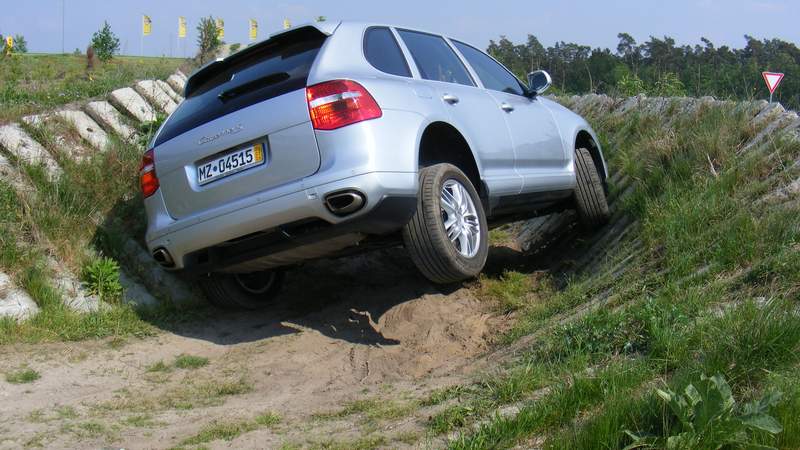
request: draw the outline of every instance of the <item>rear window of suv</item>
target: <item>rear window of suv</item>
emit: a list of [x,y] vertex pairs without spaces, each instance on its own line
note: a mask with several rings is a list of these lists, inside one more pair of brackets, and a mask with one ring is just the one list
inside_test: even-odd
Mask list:
[[371,27],[366,31],[364,41],[364,52],[367,59],[374,67],[383,72],[395,75],[409,77],[411,76],[410,71],[403,54],[392,32],[387,27]]
[[165,123],[154,144],[156,146],[198,126],[235,111],[306,86],[310,69],[327,36],[313,27],[305,27],[283,34],[244,50],[220,62],[212,64],[191,77],[186,88],[186,98]]
[[474,86],[472,79],[456,54],[442,37],[425,33],[406,30],[397,30],[411,54],[421,75],[425,79]]

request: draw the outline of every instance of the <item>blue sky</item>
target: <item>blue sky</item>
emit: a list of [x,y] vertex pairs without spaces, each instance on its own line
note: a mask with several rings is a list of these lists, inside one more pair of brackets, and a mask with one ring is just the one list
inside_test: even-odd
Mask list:
[[[144,53],[148,55],[178,54],[184,51],[177,43],[177,17],[183,15],[189,22],[189,34],[186,40],[187,52],[194,51],[195,27],[199,18],[209,14],[225,19],[226,42],[247,42],[247,22],[250,17],[258,20],[260,37],[280,28],[285,17],[296,24],[323,15],[329,18],[371,21],[397,24],[437,31],[463,39],[482,47],[503,33],[515,41],[523,41],[528,33],[535,34],[546,46],[561,40],[615,49],[617,41],[616,34],[624,30],[641,42],[651,36],[672,36],[680,43],[696,44],[704,35],[718,45],[744,46],[744,33],[760,38],[775,37],[800,43],[800,0],[563,0],[559,1],[527,0],[446,0],[442,1],[422,0],[387,1],[383,0],[301,0],[290,2],[250,0],[64,0],[66,4],[64,45],[67,51],[85,49],[93,34],[107,19],[120,38],[123,54],[140,54],[141,13],[149,14],[153,21],[153,34],[144,40]],[[3,12],[0,16],[0,34],[24,34],[31,52],[61,52],[61,0],[3,0]]]

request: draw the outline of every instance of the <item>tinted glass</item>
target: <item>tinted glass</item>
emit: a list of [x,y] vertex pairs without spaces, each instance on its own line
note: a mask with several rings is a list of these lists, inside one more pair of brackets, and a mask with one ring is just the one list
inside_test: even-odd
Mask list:
[[466,44],[454,40],[453,43],[472,67],[479,77],[485,88],[519,95],[523,95],[524,91],[518,80],[508,71],[504,67],[482,52]]
[[366,33],[365,38],[364,49],[367,60],[377,69],[389,74],[410,77],[411,75],[403,54],[391,31],[387,28],[383,27],[372,27]]
[[409,50],[421,74],[424,79],[470,85],[474,85],[466,69],[456,55],[443,38],[434,35],[404,30],[400,30],[399,33]]
[[198,126],[222,116],[263,101],[305,87],[310,69],[327,36],[312,28],[300,28],[244,50],[221,62],[209,66],[191,77],[186,86],[186,98],[169,118],[154,144],[158,145]]

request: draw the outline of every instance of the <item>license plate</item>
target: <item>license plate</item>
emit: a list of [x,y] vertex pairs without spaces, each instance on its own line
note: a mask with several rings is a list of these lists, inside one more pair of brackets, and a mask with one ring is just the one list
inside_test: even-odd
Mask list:
[[198,184],[203,185],[219,179],[262,164],[265,162],[262,144],[255,144],[254,146],[224,154],[202,164],[197,167],[197,176]]

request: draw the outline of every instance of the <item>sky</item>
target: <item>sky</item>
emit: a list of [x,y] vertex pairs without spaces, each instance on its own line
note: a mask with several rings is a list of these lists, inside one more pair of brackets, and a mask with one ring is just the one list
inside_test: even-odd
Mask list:
[[[779,38],[800,44],[800,0],[562,0],[558,1],[528,0],[396,0],[299,0],[290,2],[254,0],[4,0],[0,18],[0,34],[24,34],[30,52],[62,52],[62,1],[64,5],[64,48],[68,53],[77,48],[85,50],[93,33],[107,20],[119,38],[123,55],[182,56],[193,54],[196,47],[196,26],[200,17],[211,15],[225,19],[225,42],[248,43],[248,18],[259,22],[259,39],[281,28],[285,17],[295,24],[313,20],[316,16],[324,16],[331,20],[354,20],[394,24],[440,32],[485,48],[489,41],[503,35],[515,42],[525,42],[527,34],[535,34],[546,47],[560,41],[616,49],[618,32],[628,32],[640,43],[652,36],[671,36],[680,44],[698,44],[703,36],[720,46],[744,47],[744,34],[760,38]],[[152,34],[141,40],[141,14],[148,14],[152,20]],[[177,37],[178,16],[186,16],[188,23],[188,37],[179,41]]]

